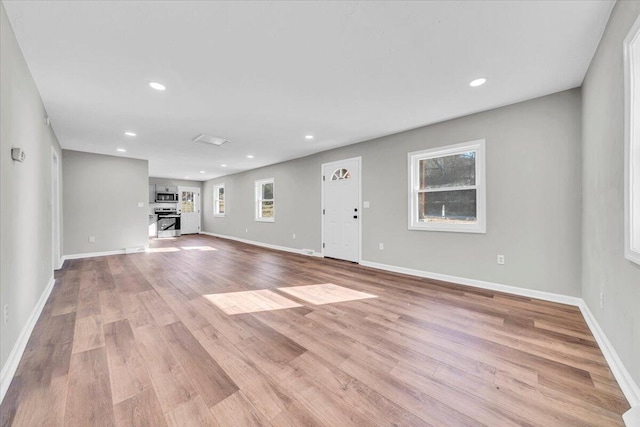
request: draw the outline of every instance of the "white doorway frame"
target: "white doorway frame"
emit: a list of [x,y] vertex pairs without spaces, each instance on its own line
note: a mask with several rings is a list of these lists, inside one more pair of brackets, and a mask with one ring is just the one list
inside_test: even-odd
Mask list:
[[321,206],[320,210],[321,224],[321,240],[320,245],[322,258],[324,255],[324,243],[325,239],[324,230],[324,216],[323,209],[324,211],[325,188],[323,176],[325,166],[335,165],[350,161],[357,161],[359,174],[358,181],[358,211],[359,215],[358,228],[358,264],[362,263],[362,224],[363,220],[362,197],[362,156],[354,157],[325,163],[321,164],[320,169],[321,197]]
[[[182,211],[181,207],[182,199],[182,192],[185,191],[198,192],[198,202],[195,208],[197,209],[198,217],[198,223],[197,232],[192,234],[202,234],[202,189],[199,187],[182,186],[178,186],[178,200],[177,207],[180,212],[181,220],[181,224],[182,222]],[[182,224],[181,225],[182,230]]]
[[52,154],[52,173],[51,177],[52,181],[51,190],[51,209],[52,231],[52,269],[57,270],[62,267],[61,263],[60,226],[60,210],[60,157],[53,147],[51,148]]

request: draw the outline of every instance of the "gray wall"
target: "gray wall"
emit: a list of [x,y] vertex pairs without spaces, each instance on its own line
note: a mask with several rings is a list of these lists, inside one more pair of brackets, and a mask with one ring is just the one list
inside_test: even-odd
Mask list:
[[[63,174],[65,215],[64,216],[64,255],[120,250],[127,248],[148,246],[148,161],[67,150],[63,150]],[[89,243],[89,236],[95,236],[95,243]],[[138,202],[143,202],[143,207],[138,207]]]
[[[640,384],[640,266],[624,258],[624,222],[623,176],[624,140],[623,121],[624,114],[623,41],[633,23],[640,13],[640,2],[619,1],[616,5],[583,84],[583,188],[583,243],[582,296],[591,310],[637,384]],[[600,308],[599,298],[602,291],[605,295],[604,308]]]
[[[321,163],[362,155],[362,176],[363,200],[371,202],[371,208],[362,210],[363,232],[363,260],[574,296],[580,296],[581,183],[580,142],[581,133],[580,90],[574,89],[529,101],[341,148],[299,159],[206,182],[203,189],[203,231],[299,249],[306,248],[321,251],[320,173]],[[487,234],[477,234],[412,231],[407,230],[407,152],[486,138],[487,156]],[[275,177],[276,223],[254,222],[254,179]],[[214,218],[212,213],[213,185],[223,181],[226,193],[226,218]],[[496,254],[506,255],[506,265],[496,265]],[[384,243],[385,251],[378,251],[378,243]]]
[[[38,91],[10,26],[4,7],[0,4],[0,199],[1,203],[0,228],[0,257],[1,261],[0,284],[0,311],[5,304],[9,306],[9,319],[7,325],[0,321],[0,364],[4,366],[10,353],[36,304],[53,275],[51,202],[52,148],[59,154],[59,161],[62,160],[60,146],[52,129],[43,122],[46,113]],[[13,162],[10,156],[10,147],[22,147],[28,156],[23,163]]]

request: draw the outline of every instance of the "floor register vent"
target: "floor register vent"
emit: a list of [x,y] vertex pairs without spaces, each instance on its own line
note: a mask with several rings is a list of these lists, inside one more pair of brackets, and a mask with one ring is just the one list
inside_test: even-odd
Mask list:
[[146,251],[145,247],[131,247],[129,248],[125,248],[125,254],[129,254],[145,252]]

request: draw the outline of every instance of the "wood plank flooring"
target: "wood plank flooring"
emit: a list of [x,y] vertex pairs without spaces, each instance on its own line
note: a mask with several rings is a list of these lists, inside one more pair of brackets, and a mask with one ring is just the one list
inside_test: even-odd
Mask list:
[[[153,252],[67,261],[56,275],[57,282],[31,337],[8,392],[0,408],[0,426],[367,426],[372,425],[438,426],[623,426],[621,414],[629,408],[578,308],[452,284],[379,271],[344,262],[284,253],[208,236],[185,236],[175,239],[150,241]],[[297,286],[332,284],[332,286],[290,289]],[[222,301],[224,311],[211,301]]]

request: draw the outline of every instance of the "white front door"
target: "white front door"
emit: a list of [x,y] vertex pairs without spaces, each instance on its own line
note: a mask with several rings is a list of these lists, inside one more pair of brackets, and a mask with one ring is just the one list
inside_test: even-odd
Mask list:
[[181,217],[181,234],[192,234],[200,232],[200,189],[193,187],[179,187],[178,190],[179,199],[178,203],[178,207]]
[[359,262],[360,240],[360,157],[341,161],[323,164],[322,168],[323,180],[323,252],[324,256],[355,262]]

